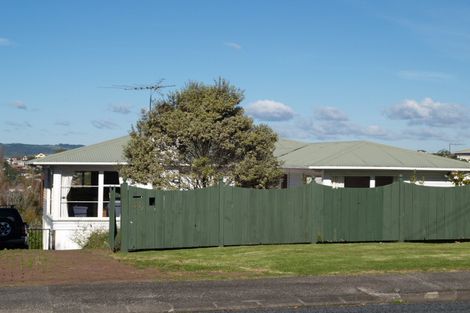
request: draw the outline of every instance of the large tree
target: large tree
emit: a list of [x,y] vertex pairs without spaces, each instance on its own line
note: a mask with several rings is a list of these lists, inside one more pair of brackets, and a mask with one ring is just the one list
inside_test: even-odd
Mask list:
[[226,183],[244,187],[269,188],[278,185],[282,173],[279,162],[273,155],[277,136],[267,125],[255,125],[250,117],[246,116],[240,104],[243,99],[243,92],[222,78],[210,85],[191,81],[182,89],[172,93],[157,102],[150,111],[143,112],[140,119],[130,133],[131,140],[124,150],[129,164],[121,169],[122,176],[138,183],[151,183],[155,188],[172,189],[191,189],[211,186],[223,179]]

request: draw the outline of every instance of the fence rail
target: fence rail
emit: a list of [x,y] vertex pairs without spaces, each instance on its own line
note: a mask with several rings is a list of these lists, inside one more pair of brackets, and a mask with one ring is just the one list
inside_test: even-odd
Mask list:
[[[346,188],[338,189],[316,184],[312,184],[290,189],[260,190],[232,187],[221,185],[203,189],[187,191],[173,191],[151,190],[122,185],[119,204],[122,208],[120,243],[116,241],[117,228],[114,210],[110,213],[110,245],[114,247],[119,244],[123,251],[133,250],[238,245],[294,243],[384,241],[441,240],[470,239],[470,186],[449,188],[426,187],[396,182],[390,185],[374,188]],[[117,203],[115,194],[111,194],[111,207]]]

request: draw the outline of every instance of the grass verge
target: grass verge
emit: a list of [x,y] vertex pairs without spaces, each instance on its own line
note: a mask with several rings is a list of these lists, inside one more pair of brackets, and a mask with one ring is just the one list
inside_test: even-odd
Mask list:
[[357,244],[330,244],[253,246],[150,251],[123,253],[114,254],[114,258],[141,268],[152,268],[156,269],[170,279],[202,279],[247,278],[282,276],[353,274],[417,271],[447,271],[470,270],[470,243],[359,243]]

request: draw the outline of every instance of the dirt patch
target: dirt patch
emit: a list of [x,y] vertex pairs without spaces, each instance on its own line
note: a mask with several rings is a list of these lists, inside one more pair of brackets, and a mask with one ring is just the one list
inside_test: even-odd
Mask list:
[[130,281],[146,281],[165,280],[164,275],[155,269],[139,269],[128,264],[120,262],[112,257],[110,252],[99,250],[50,251],[34,250],[2,250],[0,253],[0,286],[43,285],[89,283],[99,282]]

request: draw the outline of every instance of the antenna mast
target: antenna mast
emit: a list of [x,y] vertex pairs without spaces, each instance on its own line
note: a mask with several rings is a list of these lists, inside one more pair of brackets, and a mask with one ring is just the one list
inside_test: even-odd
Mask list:
[[463,145],[460,143],[449,143],[449,151],[448,149],[449,153],[453,153],[451,151],[452,146],[454,146]]
[[149,99],[149,112],[152,108],[153,98],[153,94],[156,93],[162,95],[161,91],[160,90],[164,88],[170,87],[174,87],[176,85],[164,85],[162,84],[164,80],[165,79],[160,79],[159,81],[154,84],[146,85],[113,85],[109,88],[114,88],[126,90],[135,90],[140,91],[145,90],[149,91],[150,94]]

